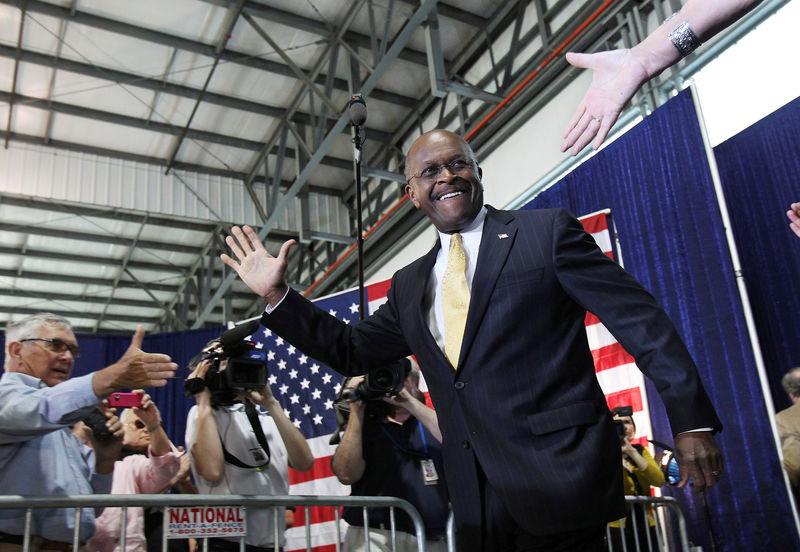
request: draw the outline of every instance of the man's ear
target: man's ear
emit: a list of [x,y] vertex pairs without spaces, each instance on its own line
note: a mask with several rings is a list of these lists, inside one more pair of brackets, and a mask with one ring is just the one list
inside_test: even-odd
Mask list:
[[24,343],[18,342],[12,342],[8,344],[8,350],[9,356],[14,357],[18,357],[20,354]]
[[412,202],[416,208],[419,208],[419,203],[417,199],[416,198],[415,192],[413,186],[409,184],[406,184],[405,189],[405,191],[407,196]]

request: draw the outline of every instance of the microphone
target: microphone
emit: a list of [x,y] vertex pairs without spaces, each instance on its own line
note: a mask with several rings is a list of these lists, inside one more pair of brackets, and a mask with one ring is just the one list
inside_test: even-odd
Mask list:
[[236,344],[255,332],[259,326],[259,320],[253,320],[252,321],[239,325],[226,331],[220,336],[219,341],[223,348]]
[[363,126],[367,118],[367,111],[365,102],[361,94],[354,94],[350,99],[348,105],[351,122],[351,124],[357,127]]

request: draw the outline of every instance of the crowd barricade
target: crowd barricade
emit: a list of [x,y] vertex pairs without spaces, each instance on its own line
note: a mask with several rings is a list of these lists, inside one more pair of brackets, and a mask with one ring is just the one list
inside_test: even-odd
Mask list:
[[[672,497],[625,496],[626,503],[632,515],[626,516],[627,523],[620,522],[620,528],[606,527],[608,552],[670,552],[674,551],[689,552],[690,548],[687,532],[685,518],[677,500]],[[644,526],[651,518],[654,522],[650,531]],[[611,538],[614,531],[619,531],[619,538]]]
[[[397,508],[408,514],[414,525],[418,552],[426,552],[424,523],[418,511],[405,500],[389,497],[331,496],[271,496],[161,494],[155,495],[0,496],[0,509],[26,510],[23,546],[23,552],[30,552],[32,511],[38,508],[76,508],[76,521],[80,516],[80,508],[111,507],[122,507],[120,544],[121,551],[125,549],[127,507],[163,507],[164,527],[169,527],[171,509],[193,507],[208,508],[229,506],[251,508],[272,508],[274,517],[273,526],[279,528],[283,520],[279,518],[280,508],[305,507],[305,519],[310,519],[310,507],[334,507],[336,534],[336,552],[341,552],[342,535],[340,531],[340,506],[363,507],[364,526],[369,527],[369,508],[390,507],[390,526],[392,549],[397,550],[396,537],[395,512]],[[671,497],[625,496],[626,502],[632,510],[639,509],[651,512],[655,523],[653,540],[649,532],[644,532],[644,537],[640,538],[637,525],[639,516],[632,516],[629,526],[620,529],[623,537],[616,547],[611,541],[611,528],[607,528],[608,552],[690,552],[685,519],[677,501]],[[447,552],[456,552],[454,521],[451,511],[446,528]],[[305,525],[306,551],[311,551],[311,526]],[[73,550],[79,550],[79,537],[77,528],[73,536]],[[207,552],[207,539],[200,539],[199,552]],[[162,536],[162,551],[167,549],[167,531]],[[633,543],[629,545],[623,535],[632,531]],[[368,532],[365,531],[365,549],[369,552]],[[240,539],[240,552],[245,552],[244,537]],[[273,542],[280,542],[277,533]]]
[[[170,510],[183,507],[213,508],[222,507],[273,508],[276,550],[278,541],[277,530],[285,520],[279,518],[280,507],[305,507],[305,519],[310,519],[309,508],[314,507],[335,507],[336,552],[340,552],[342,539],[340,528],[340,506],[363,507],[365,527],[368,527],[368,508],[388,507],[390,511],[390,527],[392,548],[397,550],[395,518],[397,508],[407,513],[414,525],[418,552],[425,552],[425,528],[420,514],[412,505],[403,499],[387,497],[329,496],[261,496],[180,494],[136,495],[114,494],[110,495],[14,496],[0,496],[0,509],[26,510],[23,543],[23,552],[30,552],[32,515],[33,509],[76,508],[76,519],[80,519],[80,508],[113,507],[123,508],[121,515],[121,533],[119,541],[120,550],[125,550],[127,507],[153,507],[164,508],[164,531],[162,539],[162,550],[166,550],[168,541],[166,528],[170,522]],[[305,525],[306,551],[311,551],[311,526]],[[73,534],[73,550],[78,551],[80,546],[78,527]],[[207,552],[207,539],[200,539],[199,552]],[[240,537],[240,551],[245,552],[245,539]],[[366,546],[369,551],[368,540]]]

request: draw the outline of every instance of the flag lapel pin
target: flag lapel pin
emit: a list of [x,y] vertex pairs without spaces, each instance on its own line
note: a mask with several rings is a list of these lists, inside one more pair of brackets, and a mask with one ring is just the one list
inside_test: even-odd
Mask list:
[[500,233],[502,234],[498,234],[498,238],[501,239],[505,239],[509,237],[508,234],[504,233]]

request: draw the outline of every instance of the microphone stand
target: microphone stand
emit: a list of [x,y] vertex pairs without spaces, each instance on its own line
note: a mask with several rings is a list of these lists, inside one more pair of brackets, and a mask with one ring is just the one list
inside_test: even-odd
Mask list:
[[365,318],[367,309],[365,297],[364,280],[364,263],[362,217],[362,195],[361,172],[362,149],[365,139],[362,133],[364,124],[366,120],[366,108],[364,100],[360,94],[352,96],[349,104],[353,134],[352,142],[354,146],[354,173],[355,183],[357,234],[358,276],[359,311],[359,321]]

